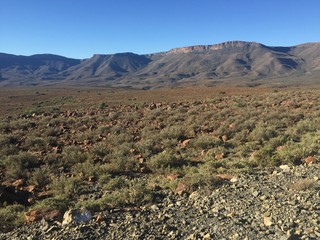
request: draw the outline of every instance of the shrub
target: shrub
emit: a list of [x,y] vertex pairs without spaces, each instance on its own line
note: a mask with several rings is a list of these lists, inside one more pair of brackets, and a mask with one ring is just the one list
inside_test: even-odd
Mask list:
[[186,162],[181,159],[177,158],[173,152],[171,151],[166,151],[166,150],[162,152],[151,157],[147,162],[147,166],[151,171],[155,172],[159,172],[163,171],[167,168],[173,168],[178,167],[184,164]]
[[251,140],[259,142],[260,144],[264,142],[265,141],[267,141],[272,138],[276,136],[277,134],[275,130],[270,126],[264,126],[260,124],[261,125],[257,125],[255,129],[251,132],[249,136]]
[[124,181],[127,183],[123,183],[120,178],[115,181],[120,180],[119,185],[113,187],[111,192],[109,192],[101,198],[96,200],[89,200],[85,202],[79,204],[80,206],[84,206],[91,210],[98,211],[102,211],[109,208],[122,208],[128,206],[137,206],[148,203],[152,202],[153,198],[153,194],[151,190],[147,188],[145,184],[137,181]]
[[43,138],[34,136],[29,136],[26,140],[24,146],[25,149],[30,150],[34,150],[38,151],[45,150],[45,142]]
[[24,216],[24,207],[21,205],[9,205],[1,208],[0,209],[0,230],[1,232],[5,232],[13,230],[16,227],[23,224]]
[[44,136],[54,137],[58,135],[58,133],[59,133],[57,129],[52,127],[50,127],[46,129],[44,133]]
[[96,169],[94,165],[91,161],[88,160],[82,163],[77,163],[71,167],[71,173],[79,178],[83,180],[89,180],[87,179],[91,176],[96,176]]
[[6,168],[6,176],[10,178],[16,179],[21,178],[25,178],[27,177],[28,169],[36,167],[39,163],[37,159],[34,155],[31,154],[26,152],[19,152],[19,154],[15,155],[8,156],[4,161]]
[[62,211],[63,211],[67,210],[71,203],[69,198],[66,198],[59,196],[55,197],[51,197],[47,198],[42,201],[38,202],[33,206],[32,205],[32,209],[44,209],[42,208],[56,209]]
[[305,178],[307,179],[301,179],[289,185],[289,189],[291,189],[297,191],[303,191],[315,189],[316,185],[317,182],[313,179]]
[[112,154],[110,161],[109,159],[109,163],[103,164],[105,169],[108,173],[116,173],[118,174],[133,171],[135,168],[135,161],[131,158],[125,156],[113,155]]
[[182,128],[177,126],[171,126],[166,128],[165,128],[161,130],[160,135],[161,138],[164,139],[180,139],[184,138],[184,132]]
[[77,196],[80,194],[84,187],[84,182],[74,177],[69,177],[61,176],[60,178],[54,179],[50,185],[50,186],[52,190],[55,194],[56,196],[60,196],[64,198],[72,198]]
[[66,166],[70,167],[75,164],[78,163],[80,163],[86,160],[87,159],[87,155],[81,151],[78,147],[74,146],[68,146],[64,148],[63,153],[63,161],[65,165]]
[[182,178],[181,182],[186,185],[190,192],[192,192],[196,190],[199,190],[206,191],[216,187],[220,184],[220,182],[211,172],[212,170],[205,167],[201,168],[196,167],[192,167],[187,169],[186,170],[186,175]]
[[222,141],[220,139],[216,139],[212,136],[207,134],[202,134],[204,135],[198,135],[191,143],[192,146],[199,149],[209,149],[222,144]]
[[32,184],[36,185],[39,188],[43,188],[48,184],[51,182],[50,177],[50,169],[48,165],[44,165],[39,168],[35,169],[30,175],[31,175],[29,178],[29,183]]

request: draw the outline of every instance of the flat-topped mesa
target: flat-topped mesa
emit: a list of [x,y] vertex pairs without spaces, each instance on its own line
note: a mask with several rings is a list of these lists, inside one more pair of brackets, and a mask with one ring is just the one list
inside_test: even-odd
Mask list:
[[227,41],[229,42],[218,43],[220,44],[208,45],[199,45],[184,47],[171,49],[171,50],[167,52],[167,54],[174,53],[182,53],[201,52],[212,51],[224,49],[229,48],[241,48],[253,46],[256,47],[262,46],[264,45],[255,42],[235,41]]

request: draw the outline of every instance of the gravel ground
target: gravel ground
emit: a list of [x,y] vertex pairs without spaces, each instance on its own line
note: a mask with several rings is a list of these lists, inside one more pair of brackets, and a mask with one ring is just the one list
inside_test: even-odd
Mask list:
[[190,194],[179,195],[169,194],[159,203],[125,211],[119,209],[109,210],[102,213],[102,221],[97,222],[95,215],[91,221],[84,223],[73,223],[63,226],[59,223],[48,223],[44,221],[26,225],[7,234],[0,234],[0,239],[144,239],[278,239],[282,240],[289,239],[320,239],[320,167],[318,163],[310,166],[285,167],[270,169],[249,174],[240,174],[217,189],[205,194],[199,190]]

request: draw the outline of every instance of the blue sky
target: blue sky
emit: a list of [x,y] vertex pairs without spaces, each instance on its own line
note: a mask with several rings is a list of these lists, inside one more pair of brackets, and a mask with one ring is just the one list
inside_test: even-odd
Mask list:
[[76,58],[87,58],[96,53],[106,54],[119,52],[150,53],[168,50],[172,48],[202,44],[213,44],[221,42],[234,40],[253,41],[275,46],[289,46],[307,42],[320,42],[320,0],[134,0],[0,0],[0,52],[24,55],[30,55],[40,53],[51,53]]

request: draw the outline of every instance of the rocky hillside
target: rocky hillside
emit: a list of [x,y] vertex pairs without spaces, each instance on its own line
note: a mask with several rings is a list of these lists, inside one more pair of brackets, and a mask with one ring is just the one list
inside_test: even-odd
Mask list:
[[232,41],[213,45],[204,45],[176,48],[166,52],[142,55],[130,53],[109,54],[105,55],[97,54],[88,59],[81,60],[71,59],[53,55],[16,56],[7,54],[0,54],[0,86],[58,84],[96,86],[120,86],[142,88],[148,88],[168,86],[195,85],[228,83],[232,80],[239,82],[244,81],[248,83],[265,79],[271,79],[293,77],[310,77],[317,78],[320,74],[320,43],[308,43],[291,47],[272,47],[253,42]]

